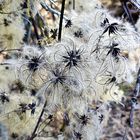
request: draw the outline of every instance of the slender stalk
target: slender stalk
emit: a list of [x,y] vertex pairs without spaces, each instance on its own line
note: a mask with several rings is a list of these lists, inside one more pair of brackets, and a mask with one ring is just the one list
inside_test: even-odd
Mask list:
[[127,15],[131,23],[134,25],[134,23],[131,13],[130,13],[126,2],[123,2],[123,7],[125,11],[125,12]]
[[21,15],[23,16],[23,18],[25,26],[26,33],[23,39],[23,41],[27,43],[28,44],[29,44],[31,33],[31,26],[32,24],[29,20],[28,16],[25,14]]
[[[61,13],[58,11],[54,9],[47,5],[48,4],[44,2],[40,2],[41,5],[43,9],[45,9],[47,11],[52,12],[50,13],[54,14],[58,16],[61,16]],[[66,21],[69,20],[66,16],[63,16],[63,17]]]
[[63,20],[64,13],[65,5],[65,0],[62,1],[61,13],[59,25],[59,30],[58,37],[58,41],[61,41],[62,28]]
[[28,13],[30,13],[30,17],[32,24],[34,28],[35,35],[38,42],[39,47],[42,48],[40,41],[40,40],[37,27],[36,25],[36,21],[35,21],[31,11]]
[[46,125],[37,133],[40,134],[52,121],[53,120],[49,120],[48,124],[47,122]]
[[17,51],[22,51],[22,49],[6,49],[8,50],[4,49],[2,50],[0,50],[0,53],[4,52]]
[[75,10],[75,0],[73,0],[73,10]]
[[140,9],[140,3],[136,0],[128,0],[135,5],[138,9],[139,11]]
[[135,30],[137,30],[135,26],[135,22],[134,21],[132,15],[129,10],[127,3],[127,2],[124,1],[122,4],[122,5],[127,16],[129,20],[132,24]]
[[36,125],[32,134],[31,133],[31,138],[30,136],[29,140],[33,140],[36,136],[37,135],[36,132],[38,128],[40,123],[45,110],[45,108],[47,104],[47,100],[46,100],[43,106],[41,113],[39,117]]

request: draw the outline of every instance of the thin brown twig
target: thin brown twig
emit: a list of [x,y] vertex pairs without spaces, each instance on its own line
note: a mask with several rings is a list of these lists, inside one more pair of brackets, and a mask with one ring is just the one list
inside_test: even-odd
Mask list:
[[59,28],[58,37],[58,41],[61,41],[62,28],[63,20],[64,13],[65,5],[65,0],[62,1],[61,13],[60,17]]
[[36,21],[34,19],[32,12],[30,10],[29,14],[30,12],[30,17],[32,24],[34,28],[35,35],[38,42],[39,47],[42,48],[39,35],[38,32],[37,26],[36,25]]
[[47,104],[47,100],[46,100],[43,106],[41,113],[39,117],[36,125],[32,134],[31,133],[31,137],[27,140],[32,140],[37,136],[36,132],[38,128],[40,123],[45,110],[45,108]]

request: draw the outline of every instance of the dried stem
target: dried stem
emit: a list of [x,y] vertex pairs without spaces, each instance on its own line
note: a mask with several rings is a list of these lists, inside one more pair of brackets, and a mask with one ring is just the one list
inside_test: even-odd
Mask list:
[[[61,16],[61,13],[58,11],[54,9],[47,5],[48,4],[44,2],[40,2],[40,3],[42,7],[43,8],[47,11],[52,12],[50,13],[54,14],[58,16]],[[66,21],[69,20],[66,16],[63,16],[63,17]]]
[[30,136],[29,140],[33,140],[36,136],[37,135],[36,132],[38,128],[40,123],[45,110],[45,108],[47,104],[47,100],[46,100],[43,106],[41,113],[39,117],[36,125],[32,134],[31,133],[31,138]]
[[131,22],[133,26],[136,31],[137,31],[136,26],[135,28],[135,23],[133,19],[132,15],[129,10],[127,3],[127,1],[123,1],[125,2],[122,2],[122,5],[125,12],[130,22],[130,24]]
[[73,10],[75,10],[75,0],[73,0]]
[[130,13],[126,2],[123,2],[122,4],[125,12],[129,19],[132,24],[134,25],[134,21],[132,16],[131,13]]
[[62,1],[61,13],[59,25],[59,30],[58,37],[58,41],[61,41],[62,28],[63,20],[64,13],[65,5],[65,0]]
[[36,25],[36,21],[35,21],[31,11],[29,12],[30,14],[30,16],[32,24],[34,28],[35,35],[38,42],[39,47],[42,48],[40,41],[40,40],[37,27]]

